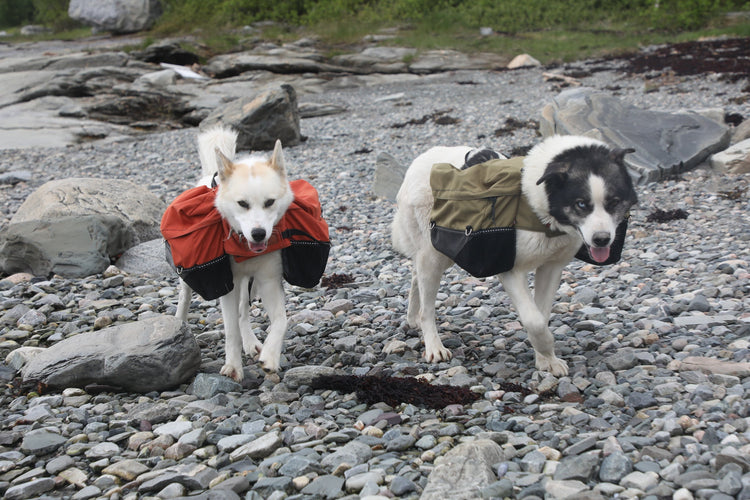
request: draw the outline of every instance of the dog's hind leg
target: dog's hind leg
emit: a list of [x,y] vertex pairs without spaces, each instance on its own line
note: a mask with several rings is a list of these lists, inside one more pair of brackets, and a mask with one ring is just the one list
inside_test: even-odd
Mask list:
[[555,356],[554,349],[554,338],[548,326],[548,316],[541,311],[531,294],[527,279],[527,273],[510,271],[499,276],[505,289],[509,295],[517,310],[521,321],[526,329],[531,343],[535,351],[535,365],[538,370],[547,371],[556,376],[567,375],[568,371],[567,363]]
[[180,280],[180,287],[178,303],[176,317],[182,321],[186,321],[188,312],[192,297],[192,289],[182,280]]
[[226,358],[225,363],[220,372],[223,375],[230,377],[239,382],[244,378],[242,363],[242,344],[238,314],[239,308],[239,301],[240,293],[236,286],[232,291],[220,298],[220,302],[224,324],[225,334],[225,354]]
[[265,340],[260,353],[259,361],[264,371],[270,373],[280,371],[280,358],[287,327],[287,321],[285,307],[285,298],[283,286],[279,276],[263,279],[257,279],[254,286],[258,286],[258,293],[268,314],[270,322]]
[[[444,347],[437,331],[435,308],[435,302],[442,275],[451,264],[451,260],[433,249],[421,249],[414,258],[415,273],[418,289],[419,311],[419,321],[425,346],[424,358],[429,362],[448,361],[452,356],[451,352]],[[410,312],[412,303],[410,299]]]
[[261,352],[262,344],[257,338],[252,329],[250,322],[250,303],[252,295],[250,292],[251,281],[247,278],[240,279],[239,288],[240,293],[239,304],[239,317],[240,327],[243,349],[246,355],[255,358]]

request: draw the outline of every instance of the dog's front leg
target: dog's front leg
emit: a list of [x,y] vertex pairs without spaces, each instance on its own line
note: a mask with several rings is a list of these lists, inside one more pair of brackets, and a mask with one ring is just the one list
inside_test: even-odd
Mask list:
[[561,265],[549,263],[538,268],[535,273],[535,281],[534,300],[541,313],[549,320],[555,295],[559,288],[562,272],[565,265]]
[[249,278],[243,278],[239,284],[240,295],[239,302],[239,315],[240,327],[243,349],[246,355],[254,358],[262,351],[262,344],[257,338],[252,329],[250,322],[250,303],[251,299],[250,288],[250,282]]
[[238,312],[240,292],[236,286],[232,291],[220,298],[220,304],[224,323],[225,335],[225,354],[226,358],[225,363],[220,372],[221,374],[232,378],[238,382],[242,380],[244,376],[242,366],[242,347]]
[[270,279],[257,280],[253,285],[258,287],[258,293],[268,314],[270,323],[260,354],[259,361],[264,371],[270,373],[280,371],[280,357],[287,326],[287,321],[285,309],[285,297],[282,283],[278,276]]
[[186,321],[187,319],[188,312],[192,297],[192,290],[186,282],[180,279],[180,287],[178,303],[176,317],[182,321]]
[[419,327],[419,320],[421,311],[419,283],[417,271],[415,266],[412,278],[409,293],[407,316],[407,323],[409,327],[414,328]]
[[[449,259],[433,249],[428,249],[424,251],[420,251],[415,257],[414,261],[416,277],[416,283],[418,287],[419,313],[419,321],[425,346],[424,358],[429,362],[448,361],[452,356],[451,352],[445,348],[438,334],[436,324],[435,302],[442,275],[451,263]],[[410,298],[410,310],[413,303]]]
[[548,327],[548,316],[540,311],[531,294],[527,279],[527,273],[510,271],[499,276],[505,289],[511,298],[518,312],[521,321],[528,333],[530,342],[535,350],[535,365],[538,370],[548,371],[557,376],[567,375],[568,371],[567,363],[554,355],[554,338]]

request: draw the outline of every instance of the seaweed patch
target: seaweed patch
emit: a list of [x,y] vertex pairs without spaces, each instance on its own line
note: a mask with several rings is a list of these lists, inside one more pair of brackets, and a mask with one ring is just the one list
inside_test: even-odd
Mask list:
[[370,404],[382,402],[394,407],[402,403],[406,403],[434,409],[441,409],[452,404],[465,405],[479,399],[480,395],[471,391],[466,387],[457,387],[445,385],[433,385],[424,380],[408,377],[341,375],[321,375],[312,380],[311,387],[315,389],[329,389],[347,393],[355,392],[359,401]]
[[647,216],[646,221],[649,222],[661,222],[659,223],[668,222],[674,220],[687,219],[688,214],[685,210],[681,209],[666,210],[656,209],[651,213]]

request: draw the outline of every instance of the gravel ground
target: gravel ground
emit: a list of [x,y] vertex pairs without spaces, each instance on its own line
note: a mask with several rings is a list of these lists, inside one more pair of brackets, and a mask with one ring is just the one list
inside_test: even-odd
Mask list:
[[[438,325],[455,357],[450,363],[423,363],[419,335],[404,326],[410,272],[408,262],[390,248],[389,225],[395,206],[370,194],[376,154],[384,150],[405,164],[431,145],[487,145],[506,153],[539,141],[532,126],[494,137],[509,117],[528,122],[561,89],[543,81],[541,68],[502,72],[462,72],[425,77],[421,83],[342,89],[303,97],[302,101],[345,105],[347,113],[302,120],[306,142],[285,152],[292,176],[308,179],[318,188],[334,245],[326,275],[349,275],[353,282],[340,288],[287,289],[289,325],[280,379],[266,378],[250,360],[242,389],[207,395],[192,385],[145,395],[74,389],[40,395],[12,385],[12,369],[0,367],[8,383],[0,389],[0,493],[7,498],[168,498],[201,494],[201,498],[291,498],[382,497],[419,498],[437,458],[459,443],[485,436],[503,445],[505,460],[491,466],[498,479],[485,489],[482,496],[521,498],[601,498],[750,499],[750,371],[711,373],[679,369],[686,357],[706,357],[725,362],[750,361],[750,229],[747,178],[722,175],[703,169],[640,188],[622,261],[604,269],[573,262],[565,272],[551,323],[559,354],[570,363],[570,376],[558,378],[533,370],[533,352],[509,300],[496,279],[476,280],[455,267],[446,272],[438,299]],[[42,346],[101,324],[131,321],[155,313],[175,313],[177,277],[150,278],[115,275],[76,280],[38,279],[16,285],[0,280],[0,355],[20,345]],[[0,158],[0,172],[30,170],[34,181],[2,186],[1,228],[30,193],[46,181],[75,176],[125,178],[145,185],[168,202],[192,184],[199,170],[194,130],[182,130],[120,142],[83,144],[62,149],[6,150]],[[610,92],[640,107],[658,109],[719,107],[749,117],[744,80],[732,82],[712,75],[646,78],[625,74],[617,61],[574,64],[582,84]],[[476,403],[436,410],[410,405],[364,404],[353,394],[311,389],[284,376],[310,365],[326,365],[350,374],[420,375],[432,382],[472,387],[481,397]],[[216,374],[223,363],[223,334],[217,303],[196,301],[189,318],[203,352],[202,374]],[[646,220],[654,210],[685,209],[688,219],[659,223]],[[22,321],[10,312],[21,303],[36,312]],[[259,331],[268,323],[259,308],[253,320]],[[437,124],[437,116],[457,118],[450,124]],[[423,124],[398,125],[430,115]]]

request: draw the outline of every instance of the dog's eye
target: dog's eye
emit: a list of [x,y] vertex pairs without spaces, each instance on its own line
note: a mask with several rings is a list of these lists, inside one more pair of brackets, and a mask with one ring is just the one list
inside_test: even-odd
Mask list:
[[264,204],[264,207],[267,208],[271,207],[274,204],[275,200],[273,199],[267,199]]
[[576,208],[580,210],[586,210],[589,208],[589,204],[586,201],[582,200],[578,200],[575,204]]
[[239,200],[237,203],[239,206],[245,209],[249,209],[249,204],[247,201],[243,200]]
[[618,198],[612,198],[606,201],[605,208],[609,211],[613,211],[619,204],[620,206],[621,200]]

